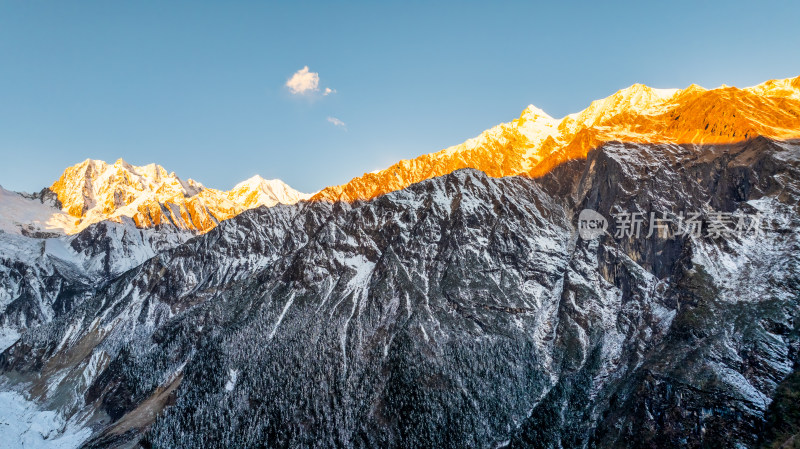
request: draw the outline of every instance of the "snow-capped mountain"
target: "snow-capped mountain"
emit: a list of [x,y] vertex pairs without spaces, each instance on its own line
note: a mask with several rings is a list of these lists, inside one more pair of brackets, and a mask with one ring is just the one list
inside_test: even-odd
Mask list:
[[158,229],[141,229],[129,222],[119,223],[104,221],[93,225],[74,235],[43,238],[28,237],[13,233],[0,232],[0,351],[13,344],[28,328],[51,321],[68,312],[83,300],[93,295],[100,287],[121,274],[139,265],[164,250],[172,248],[191,238],[195,234],[169,226]]
[[655,89],[638,83],[606,98],[594,101],[583,111],[556,120],[532,105],[525,109],[518,119],[498,125],[459,145],[409,160],[403,160],[384,170],[366,174],[342,185],[328,187],[315,195],[313,199],[346,200],[369,199],[385,193],[404,188],[414,183],[463,168],[477,168],[494,177],[518,175],[538,177],[544,175],[554,167],[569,160],[585,158],[588,152],[606,142],[673,143],[680,144],[735,143],[758,136],[786,140],[800,137],[800,77],[790,79],[772,80],[756,86],[742,89],[725,86],[708,90],[694,84],[685,89]]
[[[800,139],[800,77],[747,88],[660,90],[638,84],[592,104],[584,111],[557,120],[531,105],[516,120],[495,127],[466,142],[318,192],[310,200],[280,182],[251,178],[225,193],[183,180],[155,165],[143,167],[87,161],[71,168],[50,188],[28,197],[3,191],[2,203],[17,217],[0,220],[9,232],[0,233],[0,321],[3,325],[0,382],[0,441],[92,447],[756,447],[793,441],[800,360]],[[704,222],[699,233],[647,234],[655,219],[680,215]],[[740,216],[763,218],[763,225],[744,233],[714,236],[708,223]],[[608,229],[594,238],[581,238],[580,216],[586,208],[608,220]],[[73,218],[74,234],[52,238],[48,208]],[[638,212],[645,232],[624,234],[625,222],[614,217]]]
[[[9,390],[24,391],[46,408],[57,410],[67,436],[92,434],[83,447],[116,447],[138,443],[153,447],[236,446],[419,447],[621,447],[634,440],[645,446],[756,445],[781,381],[792,373],[800,341],[794,327],[800,317],[798,250],[800,246],[800,145],[761,138],[733,145],[608,144],[537,179],[518,177],[491,178],[477,170],[461,170],[361,203],[308,202],[247,211],[203,235],[160,254],[110,282],[57,320],[30,330],[0,357]],[[588,207],[609,218],[616,211],[699,211],[707,221],[719,210],[768,216],[763,233],[722,240],[704,236],[615,238],[612,232],[592,241],[578,237],[577,213]]]
[[77,228],[74,217],[61,210],[54,195],[48,195],[44,197],[38,195],[26,195],[7,190],[0,186],[0,232],[28,235],[58,235],[71,234],[77,232]]
[[61,203],[63,211],[75,218],[75,227],[79,230],[103,220],[121,221],[128,217],[140,228],[158,226],[168,223],[180,229],[207,232],[221,221],[232,217],[247,209],[264,205],[270,207],[276,204],[293,204],[308,197],[278,180],[266,180],[257,176],[237,185],[233,190],[226,192],[208,188],[191,179],[185,180],[157,165],[133,166],[120,159],[112,165],[102,161],[88,160],[66,169],[64,173],[50,188]]
[[267,180],[258,175],[252,177],[238,184],[225,195],[232,201],[243,206],[246,210],[263,205],[269,207],[279,204],[294,204],[300,201],[309,199],[311,195],[302,193],[295,190],[279,179]]
[[108,281],[154,256],[214,227],[222,220],[229,219],[245,210],[261,206],[271,207],[277,204],[293,204],[310,197],[291,188],[280,180],[265,180],[257,175],[226,192],[208,188],[191,179],[185,181],[158,165],[133,166],[120,159],[112,165],[101,161],[87,160],[67,169],[52,186],[32,195],[16,193],[0,188],[0,343],[0,351],[12,343],[28,328],[50,321],[65,313]]

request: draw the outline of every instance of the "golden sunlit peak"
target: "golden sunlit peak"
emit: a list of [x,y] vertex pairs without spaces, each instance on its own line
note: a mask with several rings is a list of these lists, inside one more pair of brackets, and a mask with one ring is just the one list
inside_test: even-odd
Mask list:
[[533,105],[528,106],[516,120],[496,126],[461,144],[407,161],[402,161],[386,169],[353,179],[346,184],[323,189],[312,199],[347,200],[366,199],[463,168],[476,168],[496,177],[514,175],[539,176],[567,160],[585,157],[590,150],[608,141],[626,141],[642,143],[670,143],[701,144],[734,142],[761,136],[783,139],[800,137],[800,77],[781,80],[772,80],[749,88],[741,89],[724,86],[710,91],[694,83],[683,90],[654,88],[641,84],[634,84],[605,98],[593,101],[586,109],[557,120]]
[[309,196],[296,191],[278,180],[267,181],[259,177],[252,178],[229,192],[207,188],[200,183],[191,179],[184,181],[175,174],[154,163],[142,166],[134,166],[119,158],[112,166],[103,161],[88,159],[81,163],[66,169],[60,178],[50,188],[57,196],[62,205],[63,211],[77,219],[74,227],[66,232],[77,232],[94,223],[105,220],[120,221],[125,217],[131,218],[138,227],[149,227],[168,223],[184,229],[202,232],[212,229],[218,222],[232,217],[247,209],[263,205],[270,206],[280,203],[292,204]]
[[[525,108],[517,119],[493,127],[459,145],[409,160],[403,160],[387,168],[354,179],[343,185],[329,187],[312,196],[313,200],[354,200],[367,199],[463,168],[475,168],[495,177],[515,175],[540,176],[567,160],[586,157],[587,152],[607,141],[655,143],[707,144],[733,142],[760,136],[783,139],[800,137],[800,77],[770,81],[743,89],[725,86],[709,90],[693,84],[684,89],[657,89],[641,84],[634,84],[602,99],[594,101],[582,111],[557,120],[533,104]],[[123,216],[131,217],[137,225],[146,227],[166,223],[201,232],[211,229],[219,222],[253,207],[295,203],[310,197],[292,189],[280,180],[266,180],[256,175],[225,192],[208,188],[193,180],[184,181],[156,164],[136,167],[119,158],[112,167],[102,161],[89,159],[68,169],[51,188],[56,193],[66,212],[77,219],[77,230],[103,219],[119,220]]]
[[547,120],[553,120],[553,118],[543,110],[539,108],[532,104],[530,104],[523,111],[520,116],[520,118],[533,119],[543,118]]

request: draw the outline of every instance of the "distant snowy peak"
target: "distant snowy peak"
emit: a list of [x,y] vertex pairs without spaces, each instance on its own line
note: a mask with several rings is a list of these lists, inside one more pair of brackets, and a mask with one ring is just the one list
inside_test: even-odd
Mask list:
[[0,231],[12,234],[22,234],[32,236],[39,236],[71,234],[77,231],[77,227],[75,218],[47,203],[37,199],[4,189],[0,185]]
[[34,196],[15,193],[4,190],[0,191],[0,229],[6,232],[29,235],[74,234],[95,223],[108,220],[120,223],[131,222],[141,229],[169,224],[181,229],[194,232],[205,232],[215,227],[220,221],[228,219],[250,208],[280,204],[293,204],[310,196],[293,189],[280,180],[268,180],[255,176],[239,184],[230,192],[208,188],[194,180],[181,178],[157,164],[135,166],[121,159],[112,164],[99,160],[88,159],[66,169],[59,179],[48,189],[48,201]]
[[263,205],[269,207],[279,204],[294,204],[302,200],[308,199],[310,195],[297,191],[279,179],[267,180],[258,175],[252,177],[238,184],[231,190],[227,192],[227,196],[230,200],[242,205],[247,208],[253,208]]

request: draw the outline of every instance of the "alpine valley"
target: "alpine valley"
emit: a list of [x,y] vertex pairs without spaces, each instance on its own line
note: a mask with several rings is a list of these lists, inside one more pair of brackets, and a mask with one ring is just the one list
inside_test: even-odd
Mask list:
[[[229,191],[216,190],[152,164],[144,166],[88,160],[68,168],[52,185],[34,194],[0,191],[0,446],[36,448],[317,447],[547,448],[686,447],[800,447],[800,80],[774,80],[752,87],[657,89],[635,84],[560,120],[531,105],[518,117],[459,145],[411,159],[312,194],[300,193],[278,180],[248,179]],[[647,233],[652,218],[693,214],[703,225],[699,232]],[[595,238],[582,238],[578,216],[587,208],[608,219],[608,231]],[[708,224],[723,216],[752,218],[749,232],[714,233]],[[613,217],[625,212],[641,213],[645,232],[625,234]]]

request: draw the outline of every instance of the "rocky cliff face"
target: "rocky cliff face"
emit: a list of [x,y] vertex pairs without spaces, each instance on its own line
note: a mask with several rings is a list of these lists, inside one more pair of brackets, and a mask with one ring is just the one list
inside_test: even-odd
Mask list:
[[50,235],[45,238],[0,232],[0,321],[0,349],[4,349],[13,343],[27,329],[52,320],[68,312],[79,303],[95,294],[98,289],[126,271],[143,263],[161,251],[174,247],[193,237],[194,233],[167,225],[157,228],[141,229],[129,222],[123,223],[105,221],[93,225],[74,235],[61,237]]
[[[43,326],[32,329],[0,356],[4,387],[27,392],[32,400],[57,412],[69,426],[85,430],[84,447],[255,447],[612,447],[759,446],[778,386],[797,368],[800,291],[800,143],[758,138],[731,144],[649,144],[608,142],[580,159],[565,160],[542,177],[491,177],[477,170],[458,170],[367,201],[341,202],[320,201],[250,210],[119,275]],[[763,231],[713,238],[706,223],[701,235],[618,237],[613,213],[697,213],[708,224],[721,212],[764,217]],[[578,236],[578,213],[588,207],[612,221],[608,233],[588,241]]]

